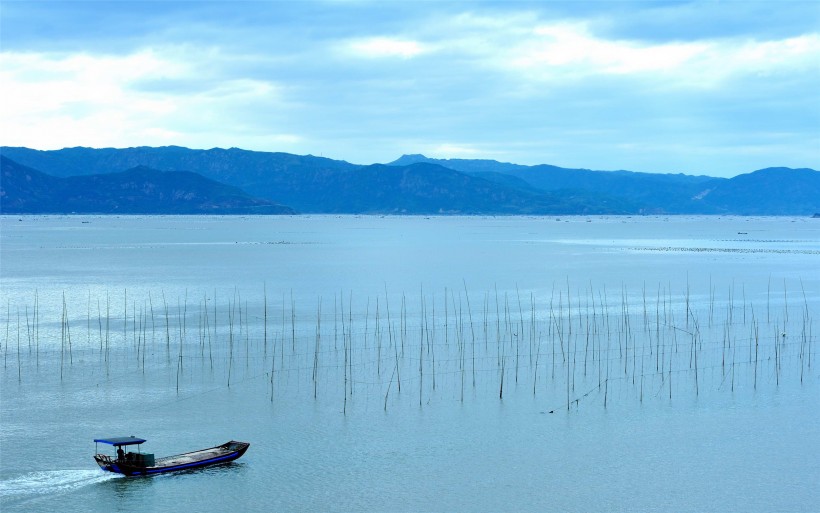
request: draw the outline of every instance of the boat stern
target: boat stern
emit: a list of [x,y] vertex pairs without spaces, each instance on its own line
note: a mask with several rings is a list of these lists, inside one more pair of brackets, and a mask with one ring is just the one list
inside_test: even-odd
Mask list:
[[94,457],[95,462],[99,465],[102,470],[110,472],[121,473],[121,472],[117,467],[114,460],[110,456],[102,454],[95,454]]

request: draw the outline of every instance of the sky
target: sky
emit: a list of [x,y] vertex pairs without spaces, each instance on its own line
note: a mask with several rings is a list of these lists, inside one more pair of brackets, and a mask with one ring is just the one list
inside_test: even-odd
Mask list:
[[528,165],[547,164],[575,168],[732,176],[771,166],[820,168],[820,1],[674,1],[521,2],[357,1],[114,1],[0,1],[0,145],[37,148],[162,146],[215,147],[318,155],[359,164],[392,162],[403,154],[419,153],[436,158],[491,159]]

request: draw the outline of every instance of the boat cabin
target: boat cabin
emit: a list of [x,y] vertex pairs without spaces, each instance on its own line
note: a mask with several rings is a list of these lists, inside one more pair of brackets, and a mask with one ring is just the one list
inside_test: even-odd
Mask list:
[[[141,444],[146,442],[146,440],[132,436],[126,436],[122,437],[114,437],[94,439],[96,456],[110,464],[115,462],[143,467],[149,467],[154,465],[154,454],[140,452],[139,448]],[[99,443],[107,444],[116,448],[116,456],[108,456],[99,453]],[[128,452],[128,446],[136,446],[136,452]]]

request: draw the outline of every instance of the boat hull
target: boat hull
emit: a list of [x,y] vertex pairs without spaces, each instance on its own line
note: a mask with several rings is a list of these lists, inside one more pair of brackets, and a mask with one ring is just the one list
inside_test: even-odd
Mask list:
[[250,444],[245,442],[230,441],[224,444],[207,449],[158,459],[153,466],[141,465],[118,459],[114,459],[107,456],[98,454],[94,456],[95,460],[103,470],[128,476],[142,476],[166,473],[221,464],[236,460],[246,452]]

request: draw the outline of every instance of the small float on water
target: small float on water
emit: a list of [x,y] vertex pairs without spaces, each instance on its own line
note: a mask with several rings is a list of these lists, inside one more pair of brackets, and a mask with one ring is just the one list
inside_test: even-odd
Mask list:
[[[116,450],[116,456],[101,454],[97,444],[94,459],[101,468],[106,471],[132,476],[150,475],[208,466],[232,461],[242,456],[246,451],[250,444],[246,442],[230,441],[218,446],[191,452],[156,459],[153,454],[140,452],[139,448],[146,440],[132,436],[95,439],[95,444],[101,443],[113,446]],[[127,451],[130,446],[136,446],[136,452]]]

